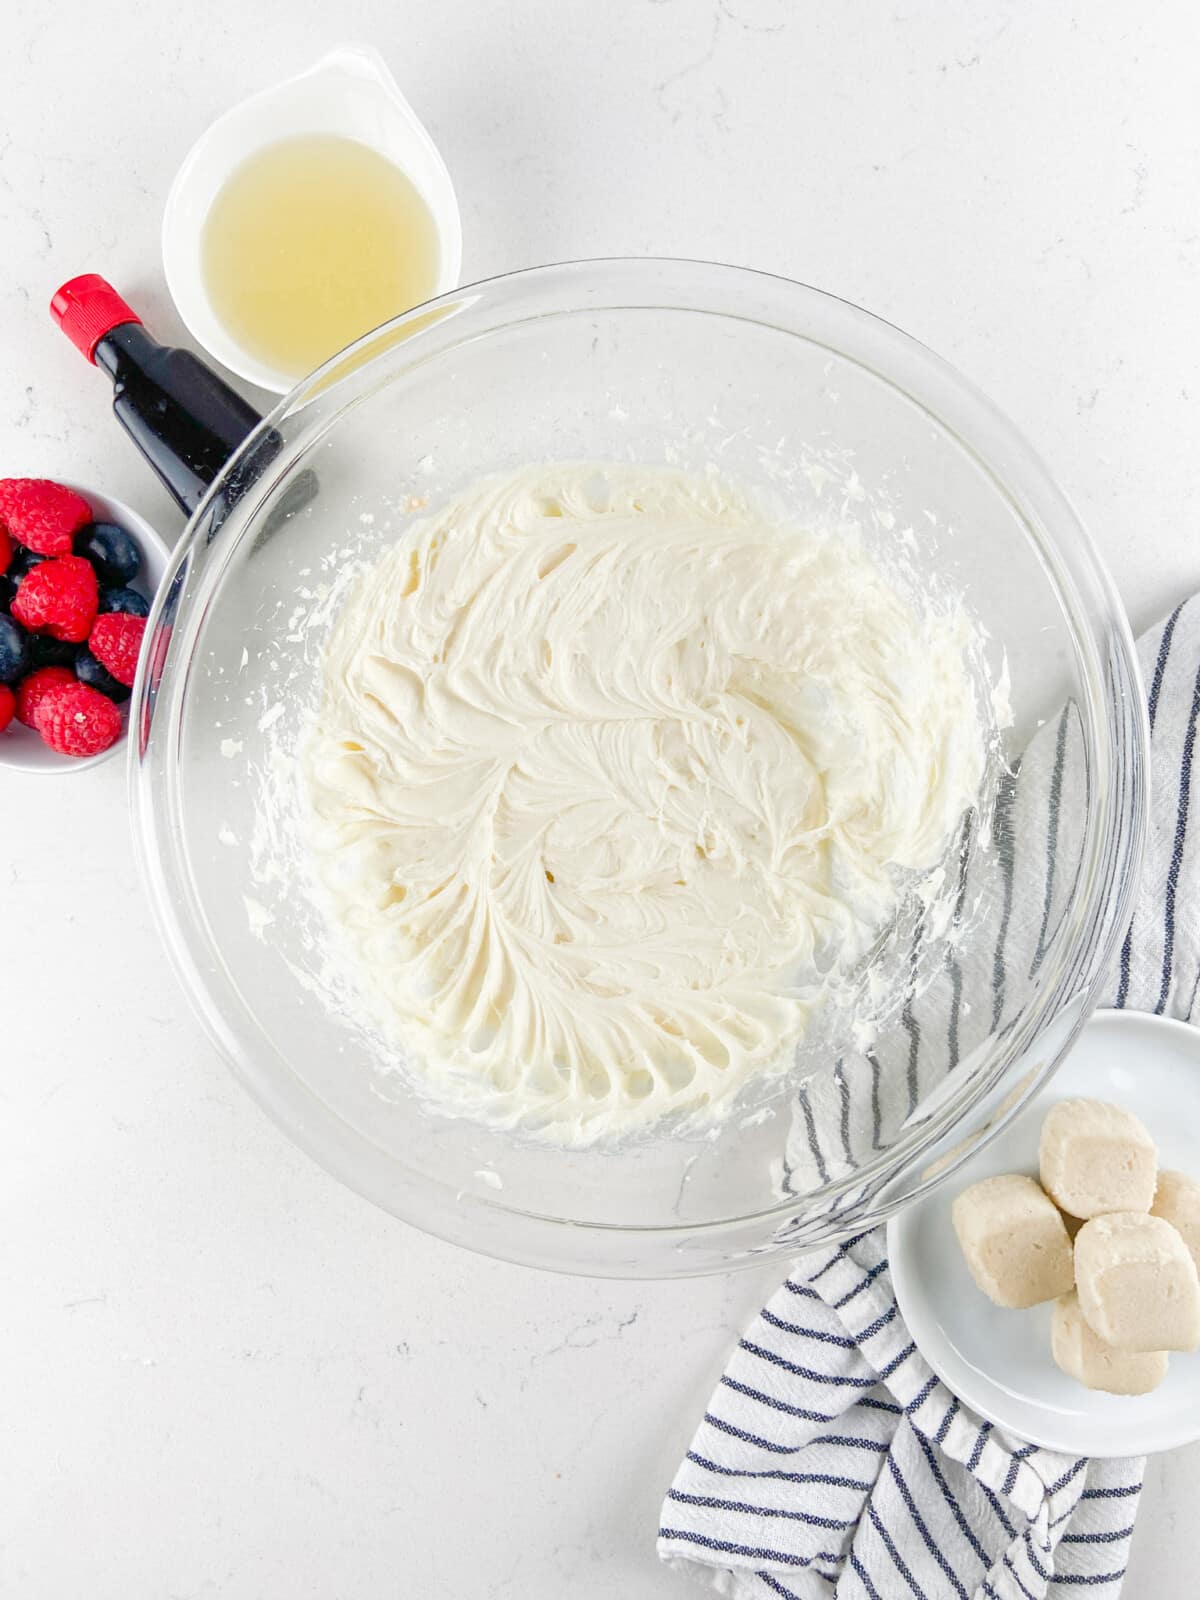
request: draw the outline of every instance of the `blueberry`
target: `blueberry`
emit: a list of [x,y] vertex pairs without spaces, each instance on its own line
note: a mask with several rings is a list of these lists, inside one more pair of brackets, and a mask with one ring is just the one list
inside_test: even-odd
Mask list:
[[28,670],[30,653],[28,636],[22,628],[8,616],[0,615],[0,682],[11,684],[21,679]]
[[104,614],[117,612],[142,617],[149,616],[149,603],[139,592],[127,587],[102,589],[99,600],[99,611]]
[[16,584],[35,566],[49,558],[44,555],[19,546],[15,550],[7,571],[7,576]]
[[97,690],[118,704],[129,699],[131,692],[130,688],[120,683],[107,670],[86,648],[80,648],[74,660],[75,671],[79,681]]
[[141,566],[141,550],[130,534],[116,524],[95,521],[81,529],[75,539],[75,553],[88,559],[94,567],[101,585],[110,587],[127,585],[135,577]]
[[29,638],[30,660],[30,671],[49,666],[65,666],[73,668],[78,645],[55,639],[47,635],[36,635]]
[[6,572],[0,579],[0,611],[9,611],[20,583],[30,570],[48,558],[18,545],[14,551]]

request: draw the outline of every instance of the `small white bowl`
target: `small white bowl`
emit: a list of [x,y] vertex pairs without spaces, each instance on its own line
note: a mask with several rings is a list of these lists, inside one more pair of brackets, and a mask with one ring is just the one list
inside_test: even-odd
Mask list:
[[1090,1019],[1047,1089],[1018,1113],[994,1141],[957,1171],[955,1179],[919,1200],[888,1223],[887,1244],[893,1287],[910,1333],[932,1369],[961,1400],[1009,1435],[1071,1455],[1107,1457],[1155,1453],[1200,1440],[1200,1352],[1172,1353],[1167,1380],[1150,1394],[1125,1398],[1087,1389],[1057,1369],[1050,1351],[1051,1304],[1024,1311],[998,1310],[974,1284],[955,1237],[950,1214],[954,1195],[977,1180],[1005,1172],[1037,1173],[1040,1126],[1051,1104],[1076,1095],[1124,1104],[1140,1116],[1157,1142],[1162,1166],[1200,1175],[1200,1028],[1172,1019],[1124,1011],[1100,1011]]
[[[137,542],[142,552],[142,566],[135,580],[128,586],[140,593],[152,604],[166,567],[170,552],[167,544],[146,520],[124,503],[78,484],[57,480],[80,494],[92,508],[94,520],[115,523],[127,530]],[[125,735],[128,729],[128,704],[121,706],[126,731],[109,749],[94,756],[80,758],[63,755],[49,747],[37,732],[14,719],[0,737],[0,766],[29,773],[56,774],[85,771],[109,759],[116,751],[123,751]]]
[[374,148],[408,176],[430,209],[439,238],[441,268],[430,298],[456,287],[461,269],[462,235],[458,205],[449,173],[432,139],[399,90],[382,57],[370,47],[348,44],[336,48],[305,72],[254,95],[219,117],[192,147],[175,178],[166,203],[161,234],[166,280],[179,314],[196,340],[228,369],[260,387],[282,394],[293,388],[299,376],[273,368],[239,345],[215,312],[206,288],[202,267],[202,233],[211,205],[233,171],[258,149],[289,137],[312,132],[336,133]]

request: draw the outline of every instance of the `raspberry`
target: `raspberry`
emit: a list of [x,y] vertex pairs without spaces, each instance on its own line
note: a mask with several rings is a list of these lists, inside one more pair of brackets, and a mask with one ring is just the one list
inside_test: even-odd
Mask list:
[[121,734],[121,717],[118,708],[99,691],[78,682],[62,685],[53,685],[42,695],[37,712],[37,727],[46,743],[61,754],[78,757],[92,756],[108,749]]
[[120,683],[126,686],[133,685],[140,650],[146,627],[146,618],[121,613],[109,613],[97,616],[88,639],[89,650],[102,665]]
[[10,688],[6,685],[0,683],[0,732],[4,731],[12,720],[15,708],[15,698]]
[[91,510],[86,501],[74,491],[49,479],[0,479],[0,524],[14,540],[30,549],[45,555],[65,555],[71,552],[75,534],[92,520]]
[[12,602],[12,616],[28,630],[48,633],[61,640],[80,642],[86,640],[97,613],[99,594],[95,572],[84,558],[68,555],[44,561],[29,571],[22,581]]
[[76,681],[73,673],[63,666],[49,666],[37,670],[26,677],[17,686],[15,698],[15,712],[19,721],[32,728],[38,728],[37,719],[45,695],[58,687],[72,684]]
[[4,575],[8,570],[13,554],[13,544],[6,530],[0,525],[0,576]]

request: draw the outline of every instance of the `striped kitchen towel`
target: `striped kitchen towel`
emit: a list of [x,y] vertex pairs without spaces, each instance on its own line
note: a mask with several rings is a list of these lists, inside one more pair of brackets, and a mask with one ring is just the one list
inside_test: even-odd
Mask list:
[[[1142,1475],[1142,1460],[1079,1460],[1006,1438],[964,1407],[934,1375],[912,1343],[892,1293],[881,1228],[844,1246],[805,1255],[736,1348],[663,1505],[658,1550],[664,1561],[707,1568],[721,1594],[788,1600],[1060,1600],[1083,1593],[1114,1600],[1123,1581]],[[1200,703],[1200,603],[1187,601],[1139,643],[1152,731],[1151,827],[1133,922],[1103,991],[1108,1003],[1191,1019],[1200,983],[1200,850],[1189,831],[1192,765]],[[867,1096],[847,1096],[841,1123],[878,1117]]]

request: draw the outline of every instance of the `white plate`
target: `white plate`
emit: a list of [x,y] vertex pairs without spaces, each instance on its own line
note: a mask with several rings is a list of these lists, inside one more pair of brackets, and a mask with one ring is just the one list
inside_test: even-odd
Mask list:
[[1117,1397],[1088,1390],[1059,1371],[1050,1354],[1050,1303],[1023,1312],[998,1309],[980,1292],[970,1277],[950,1221],[954,1195],[981,1178],[1012,1171],[1036,1174],[1040,1125],[1053,1102],[1081,1095],[1119,1103],[1138,1113],[1158,1143],[1162,1166],[1200,1175],[1200,1027],[1133,1012],[1103,1011],[1093,1016],[1049,1086],[976,1158],[966,1163],[949,1182],[888,1223],[887,1237],[892,1279],[900,1309],[922,1354],[947,1386],[985,1419],[1026,1441],[1071,1454],[1104,1457],[1160,1452],[1200,1439],[1200,1353],[1172,1354],[1169,1376],[1157,1390],[1145,1396]]

